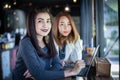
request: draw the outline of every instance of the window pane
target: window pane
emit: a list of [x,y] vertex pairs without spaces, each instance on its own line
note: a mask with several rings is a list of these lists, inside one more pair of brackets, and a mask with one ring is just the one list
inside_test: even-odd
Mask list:
[[111,67],[112,75],[114,75],[114,73],[118,75],[120,74],[118,74],[119,70],[119,42],[118,38],[119,40],[118,35],[118,0],[104,0],[104,33],[106,44],[106,48],[104,50],[107,58],[108,57],[110,59],[111,63]]

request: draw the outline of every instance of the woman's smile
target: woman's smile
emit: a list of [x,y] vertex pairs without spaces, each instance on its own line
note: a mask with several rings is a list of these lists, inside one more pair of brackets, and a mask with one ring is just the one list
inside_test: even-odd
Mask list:
[[46,32],[49,30],[47,29],[41,29],[41,31]]
[[63,31],[65,34],[69,32],[67,31]]

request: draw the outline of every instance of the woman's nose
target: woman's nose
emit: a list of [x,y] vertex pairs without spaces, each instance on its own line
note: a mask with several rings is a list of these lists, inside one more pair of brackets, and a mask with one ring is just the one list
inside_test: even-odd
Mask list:
[[46,27],[46,22],[43,22],[43,27]]
[[69,27],[66,25],[64,25],[64,29],[67,29]]

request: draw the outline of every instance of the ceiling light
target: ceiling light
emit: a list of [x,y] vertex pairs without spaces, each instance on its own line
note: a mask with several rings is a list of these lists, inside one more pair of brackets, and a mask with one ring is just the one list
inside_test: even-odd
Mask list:
[[78,0],[73,0],[74,3],[78,2],[76,1]]
[[70,7],[68,5],[64,7],[66,8],[64,10],[68,12],[70,11]]
[[9,3],[4,3],[3,6],[4,9],[10,9],[11,8],[11,4]]
[[12,4],[16,5],[16,1]]
[[8,8],[11,8],[11,5],[9,5]]

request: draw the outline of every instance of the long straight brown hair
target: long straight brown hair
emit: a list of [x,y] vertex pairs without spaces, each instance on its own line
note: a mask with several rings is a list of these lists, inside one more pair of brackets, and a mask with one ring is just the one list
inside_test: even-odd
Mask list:
[[[69,13],[67,12],[61,12],[59,13],[58,13],[54,20],[52,31],[53,32],[54,38],[56,42],[59,46],[63,46],[66,42],[66,41],[75,43],[76,42],[79,37],[80,39],[79,34],[77,30],[73,19]],[[70,22],[72,29],[70,34],[66,37],[65,37],[60,34],[58,28],[59,30],[58,25],[59,27],[59,21],[62,16],[64,16],[68,18]]]
[[39,56],[44,57],[51,58],[55,56],[56,54],[56,49],[53,41],[52,30],[49,32],[48,36],[44,36],[43,39],[43,40],[45,44],[48,49],[48,55],[44,55],[46,54],[42,52],[38,43],[38,40],[36,35],[35,24],[35,20],[36,16],[40,13],[48,13],[50,15],[51,23],[52,25],[52,14],[51,16],[50,12],[48,8],[41,8],[43,9],[38,9],[32,10],[29,14],[27,18],[27,32],[26,37],[29,37],[38,54]]

